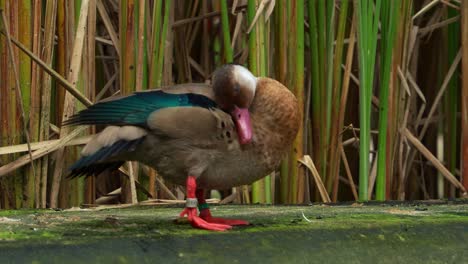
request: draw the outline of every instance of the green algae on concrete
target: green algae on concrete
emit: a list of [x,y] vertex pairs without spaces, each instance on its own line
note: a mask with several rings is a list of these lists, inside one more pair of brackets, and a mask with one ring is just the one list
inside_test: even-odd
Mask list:
[[463,201],[432,204],[425,203],[411,204],[344,205],[338,206],[315,205],[309,206],[212,206],[213,215],[244,219],[252,222],[251,226],[235,228],[226,232],[211,232],[192,228],[187,224],[177,224],[173,221],[182,208],[171,206],[137,206],[120,209],[92,210],[68,210],[63,211],[43,210],[0,211],[0,263],[17,262],[53,263],[60,262],[80,263],[86,261],[104,263],[164,262],[233,263],[314,263],[318,262],[335,263],[357,263],[368,262],[391,263],[405,262],[412,263],[461,263],[468,258],[468,204]]

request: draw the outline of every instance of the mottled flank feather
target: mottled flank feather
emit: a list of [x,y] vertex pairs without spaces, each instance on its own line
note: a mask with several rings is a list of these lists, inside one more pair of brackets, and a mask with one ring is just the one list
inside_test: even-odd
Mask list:
[[95,104],[73,116],[64,122],[64,125],[91,125],[96,124],[125,126],[126,125],[134,125],[142,127],[147,127],[147,119],[150,114],[157,110],[170,107],[193,106],[208,108],[216,107],[214,101],[202,95],[190,93],[182,94],[175,94],[167,93],[161,90],[153,90],[155,91],[137,92],[130,96],[113,98]]

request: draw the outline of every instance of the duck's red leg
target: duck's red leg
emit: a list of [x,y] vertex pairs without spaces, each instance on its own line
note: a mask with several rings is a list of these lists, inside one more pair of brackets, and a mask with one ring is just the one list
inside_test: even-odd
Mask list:
[[196,192],[196,196],[198,200],[198,207],[200,211],[200,212],[199,216],[203,219],[210,223],[223,224],[232,226],[237,225],[249,225],[249,222],[242,220],[230,219],[226,219],[222,218],[212,217],[210,210],[206,201],[204,197],[204,193],[205,193],[203,189],[197,189]]
[[218,231],[223,231],[231,228],[231,226],[226,224],[211,223],[206,221],[197,215],[197,200],[195,195],[196,189],[196,182],[195,177],[191,176],[187,177],[186,185],[187,193],[186,208],[181,212],[180,217],[187,215],[189,221],[193,227],[198,228],[209,230]]

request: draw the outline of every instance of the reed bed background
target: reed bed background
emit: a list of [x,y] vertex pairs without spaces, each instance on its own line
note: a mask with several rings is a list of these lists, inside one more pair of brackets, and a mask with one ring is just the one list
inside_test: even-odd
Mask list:
[[130,161],[118,171],[87,178],[67,179],[67,167],[79,157],[81,148],[100,127],[62,127],[61,122],[79,110],[109,96],[130,94],[134,91],[187,82],[208,82],[214,69],[225,62],[246,65],[255,75],[272,77],[289,87],[298,98],[304,119],[296,140],[278,170],[252,185],[211,192],[224,203],[293,203],[381,200],[407,200],[464,197],[468,185],[468,1],[456,0],[333,0],[285,1],[263,0],[204,0],[200,1],[168,0],[0,0],[0,208],[41,207],[70,207],[84,204],[133,203],[147,200],[169,202],[183,199],[183,186],[173,185],[161,178],[154,170]]

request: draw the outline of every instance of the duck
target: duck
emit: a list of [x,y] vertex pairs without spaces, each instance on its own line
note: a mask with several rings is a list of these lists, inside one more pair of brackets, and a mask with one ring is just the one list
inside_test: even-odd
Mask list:
[[81,151],[82,157],[71,166],[69,173],[69,177],[97,175],[104,171],[117,169],[127,160],[137,161],[156,169],[163,178],[174,183],[186,186],[186,205],[179,217],[186,217],[193,227],[209,230],[223,231],[238,225],[249,225],[248,221],[213,217],[205,200],[205,190],[214,189],[225,189],[251,183],[269,174],[277,168],[296,136],[301,122],[301,115],[296,97],[286,86],[271,78],[254,76],[246,67],[236,64],[226,64],[213,71],[211,84],[201,83],[190,83],[137,92],[127,96],[110,97],[79,112],[65,121],[63,125],[105,125],[104,129],[93,137]]

